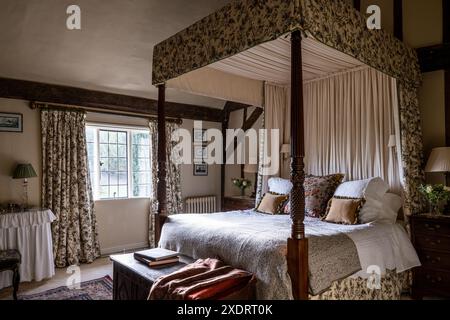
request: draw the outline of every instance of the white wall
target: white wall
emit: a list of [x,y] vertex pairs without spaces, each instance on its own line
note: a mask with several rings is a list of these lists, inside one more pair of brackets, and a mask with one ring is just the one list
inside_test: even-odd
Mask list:
[[[0,132],[0,203],[20,203],[23,189],[22,184],[23,180],[13,180],[12,177],[13,170],[18,163],[31,163],[39,177],[41,176],[41,148],[40,127],[39,112],[36,110],[30,110],[28,101],[5,99],[0,98],[0,112],[11,113],[23,113],[23,133],[18,133]],[[33,178],[28,180],[28,186],[29,204],[35,206],[40,205],[40,178]]]
[[[181,182],[182,198],[184,199],[188,197],[196,196],[215,195],[219,210],[220,207],[221,177],[221,165],[208,165],[208,176],[193,176],[193,165],[181,165]],[[202,125],[203,129],[208,129],[213,128],[221,130],[221,123],[211,122],[203,122]],[[194,120],[183,119],[182,128],[187,129],[192,133],[192,130],[194,126]]]
[[[225,165],[225,196],[236,196],[240,195],[240,190],[232,184],[232,178],[241,178],[241,165],[236,164],[234,165]],[[235,129],[242,128],[243,122],[244,111],[242,109],[230,113],[228,129]],[[244,173],[244,177],[252,182],[252,187],[246,190],[246,195],[252,194],[256,182],[255,179],[255,174]],[[263,116],[260,116],[258,120],[255,123],[252,128],[257,130],[262,128],[262,122]],[[252,107],[247,109],[247,117],[251,117],[250,116],[256,107]]]

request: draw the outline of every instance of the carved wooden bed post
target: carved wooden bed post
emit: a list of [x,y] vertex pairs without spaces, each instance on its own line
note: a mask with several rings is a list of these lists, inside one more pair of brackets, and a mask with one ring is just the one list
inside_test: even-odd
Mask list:
[[304,164],[305,147],[304,140],[304,121],[303,98],[302,56],[301,47],[301,32],[298,30],[291,33],[291,180],[293,184],[293,188],[291,192],[291,208],[292,230],[291,238],[288,239],[287,256],[288,271],[291,278],[294,299],[299,299],[304,300],[308,299],[308,240],[305,236],[304,218],[305,214],[305,197],[303,184],[305,179]]
[[157,157],[158,169],[157,194],[157,203],[158,201],[157,213],[155,217],[155,241],[157,245],[160,238],[162,227],[166,219],[167,215],[166,190],[166,132],[165,99],[165,84],[160,84],[158,87],[158,147]]

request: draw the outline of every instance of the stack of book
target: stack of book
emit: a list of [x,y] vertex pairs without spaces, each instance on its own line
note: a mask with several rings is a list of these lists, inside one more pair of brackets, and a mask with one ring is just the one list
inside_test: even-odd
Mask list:
[[158,267],[168,265],[175,264],[179,262],[179,253],[174,251],[169,250],[160,248],[151,249],[137,252],[134,253],[134,258],[140,262],[145,264],[150,267]]

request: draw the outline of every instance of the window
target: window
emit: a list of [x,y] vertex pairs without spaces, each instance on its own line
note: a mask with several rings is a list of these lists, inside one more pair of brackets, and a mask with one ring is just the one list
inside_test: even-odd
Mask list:
[[116,127],[104,127],[89,125],[86,128],[86,134],[89,168],[94,197],[96,199],[120,199],[138,197],[148,197],[152,194],[150,135],[148,130],[131,129]]

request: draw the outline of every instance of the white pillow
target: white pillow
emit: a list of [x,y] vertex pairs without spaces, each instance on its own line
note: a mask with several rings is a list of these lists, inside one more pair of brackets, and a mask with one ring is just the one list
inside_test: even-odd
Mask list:
[[403,205],[403,199],[399,196],[397,194],[391,193],[387,193],[383,195],[382,202],[383,202],[383,206],[388,208],[397,213],[399,212]]
[[383,217],[383,197],[389,189],[389,185],[380,178],[371,178],[371,179],[343,182],[337,189],[334,196],[357,198],[365,198],[365,203],[360,212],[359,217],[360,222],[364,224],[377,220]]
[[268,179],[268,183],[269,191],[272,192],[279,194],[286,195],[290,193],[293,187],[293,183],[289,180],[275,177]]
[[387,193],[383,195],[382,200],[382,206],[381,213],[378,220],[384,221],[385,222],[396,223],[398,217],[398,213],[400,209],[403,205],[403,199],[399,196],[395,194],[391,193]]
[[335,196],[357,198],[370,197],[379,198],[383,196],[389,189],[389,185],[380,178],[371,178],[371,179],[351,181],[343,182],[336,190],[334,194]]

